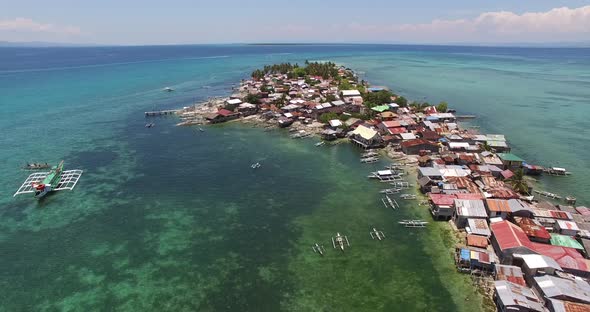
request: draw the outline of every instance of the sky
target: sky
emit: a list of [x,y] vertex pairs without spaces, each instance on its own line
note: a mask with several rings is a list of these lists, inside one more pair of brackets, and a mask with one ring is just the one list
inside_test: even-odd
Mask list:
[[84,44],[103,44],[126,45],[226,43],[270,43],[293,42],[326,43],[411,43],[452,44],[472,43],[485,44],[590,42],[590,1],[532,0],[413,0],[409,1],[385,0],[300,0],[296,1],[270,0],[170,0],[162,1],[142,0],[50,0],[0,0],[0,41],[21,42],[35,41]]

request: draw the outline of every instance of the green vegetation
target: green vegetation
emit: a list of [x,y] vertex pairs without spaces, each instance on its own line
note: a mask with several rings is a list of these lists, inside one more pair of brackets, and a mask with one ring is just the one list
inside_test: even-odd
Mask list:
[[443,113],[447,112],[448,108],[448,103],[444,101],[441,101],[436,107],[437,111]]
[[391,92],[387,90],[381,90],[383,91],[375,92],[371,92],[365,93],[363,94],[363,98],[365,105],[366,106],[370,108],[376,106],[382,105],[384,104],[388,104],[392,102],[391,97],[395,95]]
[[321,114],[318,119],[323,123],[328,123],[330,120],[339,119],[339,115],[335,113],[331,112],[326,113],[322,114]]
[[401,96],[398,96],[394,102],[398,104],[400,107],[404,107],[408,106],[408,101],[405,97]]
[[244,97],[243,101],[248,103],[255,104],[259,104],[260,97],[259,96],[255,94],[250,94],[250,93]]
[[332,102],[337,100],[336,96],[332,94],[328,94],[327,96],[326,94],[325,100],[326,98],[326,102]]
[[250,75],[255,79],[262,79],[267,74],[287,74],[289,78],[313,76],[320,76],[325,79],[334,78],[338,77],[338,70],[335,63],[329,62],[311,62],[305,61],[305,67],[301,67],[297,64],[285,63],[264,66],[262,69],[257,69]]
[[523,169],[520,169],[515,172],[514,171],[514,176],[507,180],[508,184],[516,191],[522,194],[529,194],[530,190],[529,186],[527,182],[524,178],[524,173]]

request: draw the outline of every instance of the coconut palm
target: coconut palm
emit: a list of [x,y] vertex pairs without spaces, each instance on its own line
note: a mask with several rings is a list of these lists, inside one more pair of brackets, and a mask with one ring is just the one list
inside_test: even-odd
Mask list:
[[511,178],[507,180],[508,184],[516,191],[522,194],[529,194],[529,186],[527,182],[524,178],[524,173],[523,169],[518,169]]

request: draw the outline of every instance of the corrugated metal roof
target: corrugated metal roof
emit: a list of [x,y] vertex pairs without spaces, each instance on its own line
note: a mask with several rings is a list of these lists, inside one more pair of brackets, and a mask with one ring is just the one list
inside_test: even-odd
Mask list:
[[550,234],[541,224],[537,224],[534,219],[526,218],[521,218],[515,217],[515,221],[526,234],[528,237],[532,237],[545,240],[549,240],[551,238]]
[[495,264],[496,278],[498,280],[505,280],[522,286],[526,286],[526,284],[523,273],[520,267],[507,265]]
[[471,233],[488,237],[491,236],[491,232],[488,225],[486,220],[480,219],[475,219],[469,218],[468,220],[468,224],[471,231]]
[[467,235],[467,245],[476,247],[485,248],[488,246],[488,240],[486,237],[478,235]]
[[571,298],[584,303],[590,303],[590,285],[586,282],[580,279],[570,280],[547,275],[539,276],[533,278],[539,287],[543,295],[549,298],[555,298],[559,297],[564,298]]
[[520,307],[534,311],[545,311],[542,302],[533,291],[529,288],[506,281],[501,280],[494,282],[497,296],[504,306],[509,307]]
[[473,200],[455,199],[455,204],[456,210],[458,215],[466,217],[482,217],[487,218],[488,216],[484,204],[482,200]]
[[430,193],[428,196],[435,206],[453,206],[454,204],[454,199],[456,199],[456,195],[442,194],[436,194]]
[[486,204],[487,206],[489,211],[494,212],[511,212],[511,210],[509,204],[507,200],[497,199],[488,199],[486,200]]
[[576,240],[573,237],[559,234],[553,234],[555,233],[550,234],[551,238],[550,242],[552,245],[568,247],[576,249],[584,250],[584,247]]
[[547,256],[535,254],[523,254],[525,255],[518,254],[514,254],[513,257],[522,259],[526,263],[527,267],[531,269],[552,268],[556,270],[563,270],[559,264],[553,259]]

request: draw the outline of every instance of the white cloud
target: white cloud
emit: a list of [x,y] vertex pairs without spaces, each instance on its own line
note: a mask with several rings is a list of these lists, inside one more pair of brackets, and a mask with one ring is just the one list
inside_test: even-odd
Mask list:
[[44,33],[48,34],[69,35],[80,35],[81,33],[80,28],[71,26],[60,26],[52,24],[44,23],[37,22],[31,19],[27,18],[22,18],[17,18],[6,20],[0,20],[0,31],[5,32],[9,31],[13,32],[30,33]]
[[346,28],[357,35],[363,34],[373,40],[380,37],[384,40],[398,41],[431,42],[467,42],[472,41],[483,42],[552,41],[575,40],[590,40],[590,6],[571,9],[566,7],[552,9],[546,12],[529,12],[521,14],[506,11],[482,13],[475,18],[450,20],[438,19],[429,23],[417,24],[389,25],[364,25],[356,23],[347,25]]

